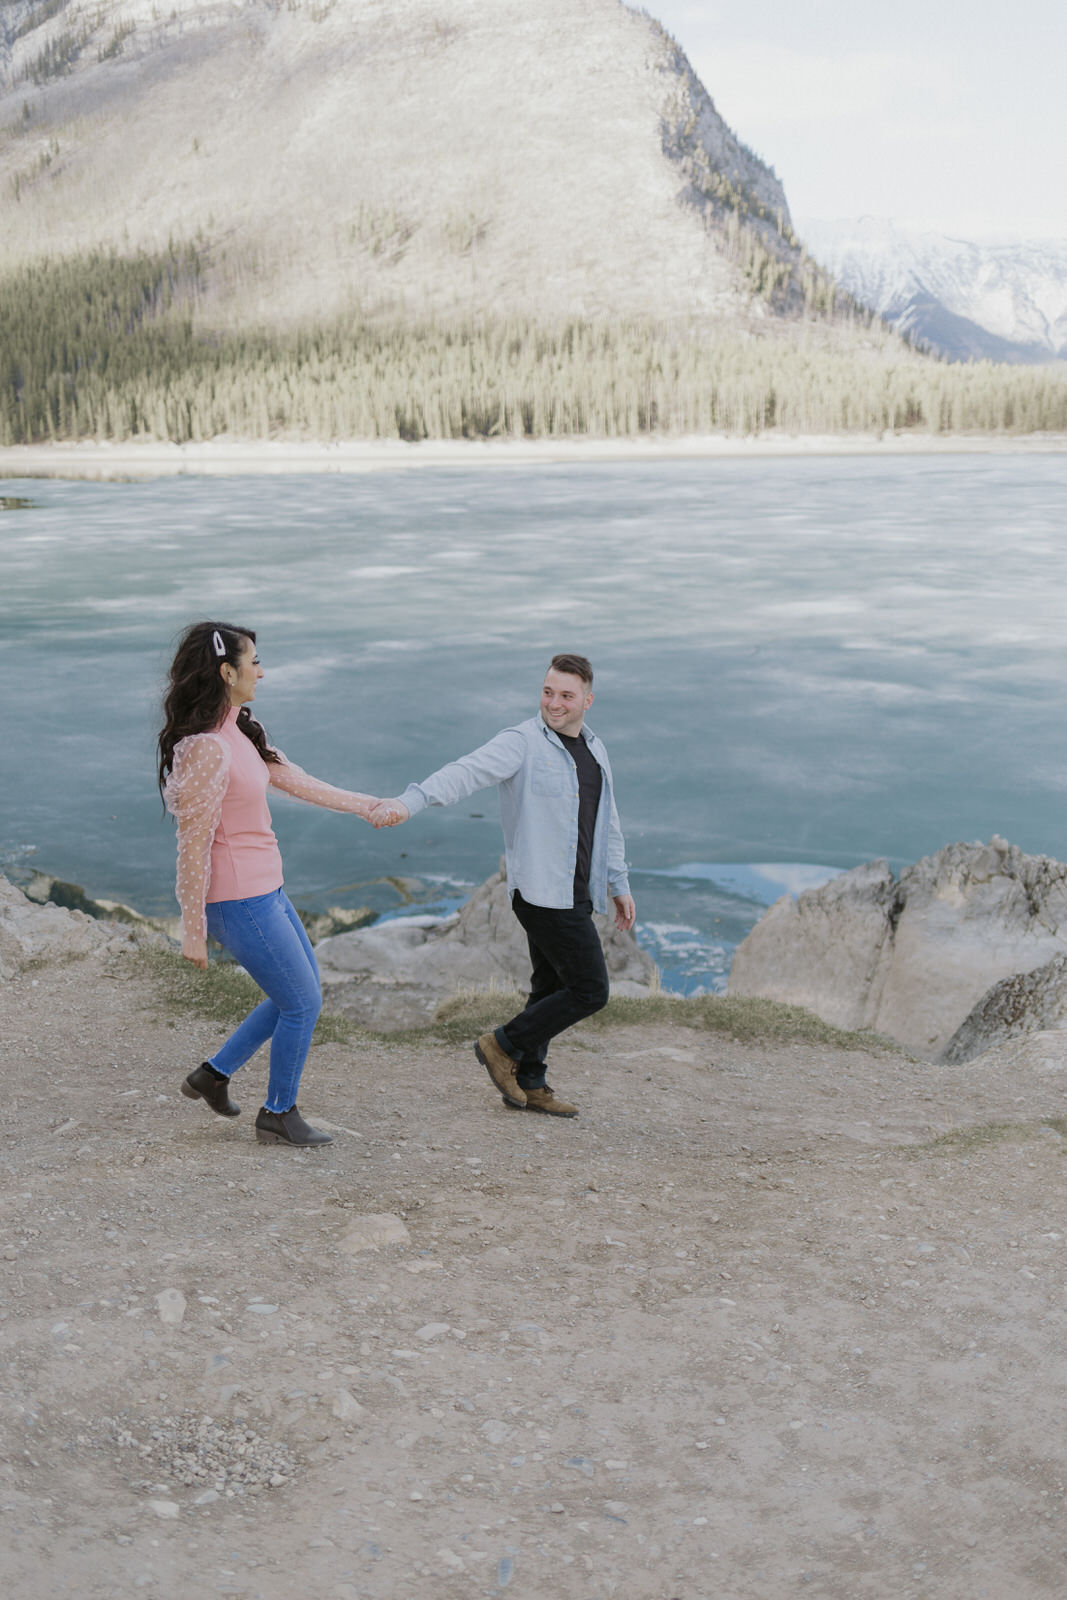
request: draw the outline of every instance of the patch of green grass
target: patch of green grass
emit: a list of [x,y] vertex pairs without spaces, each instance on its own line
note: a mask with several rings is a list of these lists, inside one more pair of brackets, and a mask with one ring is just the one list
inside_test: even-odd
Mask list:
[[320,1013],[312,1039],[312,1046],[326,1044],[350,1044],[363,1033],[355,1022],[341,1014],[324,1011]]
[[[724,1034],[741,1043],[802,1043],[837,1049],[902,1053],[897,1045],[877,1034],[837,1029],[804,1009],[762,999],[723,996],[677,997],[654,994],[644,997],[616,997],[586,1024],[598,1028],[665,1024]],[[440,1005],[429,1024],[386,1032],[363,1027],[340,1014],[323,1012],[316,1027],[314,1042],[351,1044],[364,1037],[399,1047],[433,1041],[462,1047],[522,1008],[526,995],[519,990],[492,989],[462,993]],[[170,1013],[201,1017],[234,1028],[263,996],[249,976],[230,964],[212,962],[203,974],[173,952],[149,949],[139,957],[153,981],[162,1005]]]
[[1025,1142],[1037,1136],[1038,1128],[1035,1124],[1015,1123],[986,1123],[952,1130],[912,1148],[905,1153],[912,1154],[970,1155],[1000,1144],[1011,1142]]
[[67,952],[32,957],[21,964],[20,969],[22,973],[29,973],[67,967],[77,962],[85,960],[87,952]]
[[844,1050],[857,1049],[899,1052],[899,1047],[880,1035],[838,1029],[803,1008],[766,999],[732,996],[675,997],[655,994],[645,997],[616,997],[590,1021],[601,1026],[665,1023],[725,1034],[740,1042],[791,1042],[821,1045]]
[[[156,995],[164,1011],[172,1015],[192,1016],[212,1021],[230,1028],[236,1027],[263,998],[263,992],[244,971],[229,963],[211,962],[206,972],[201,972],[175,952],[157,949],[141,951],[137,958],[152,981]],[[324,1012],[318,1018],[312,1044],[349,1043],[359,1032],[355,1024],[343,1016]]]
[[1042,1125],[1051,1128],[1062,1138],[1067,1139],[1067,1117],[1051,1117],[1042,1120]]
[[490,990],[480,993],[459,995],[441,1004],[427,1028],[417,1031],[424,1036],[432,1036],[452,1044],[469,1043],[481,1034],[499,1026],[502,1021],[522,1010],[526,996],[518,991]]
[[[792,1042],[822,1045],[832,1048],[889,1051],[900,1054],[899,1047],[880,1036],[865,1032],[850,1032],[833,1027],[805,1009],[762,999],[723,996],[675,997],[663,994],[612,998],[606,1008],[587,1021],[594,1027],[667,1024],[727,1034],[740,1042]],[[466,1042],[500,1023],[502,1018],[520,1009],[525,998],[520,992],[491,992],[461,995],[440,1005],[429,1028],[416,1031],[423,1035],[432,1034],[451,1043]]]

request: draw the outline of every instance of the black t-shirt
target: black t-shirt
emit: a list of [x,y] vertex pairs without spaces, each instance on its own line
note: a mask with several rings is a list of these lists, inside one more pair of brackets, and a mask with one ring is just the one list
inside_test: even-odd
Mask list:
[[582,735],[572,736],[557,734],[576,764],[579,786],[578,840],[574,883],[574,904],[578,904],[591,898],[589,882],[593,839],[603,780],[601,769]]

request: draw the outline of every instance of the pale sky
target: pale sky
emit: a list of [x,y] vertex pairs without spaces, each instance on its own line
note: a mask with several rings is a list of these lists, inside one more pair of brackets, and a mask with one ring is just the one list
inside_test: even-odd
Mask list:
[[720,112],[739,137],[778,172],[794,217],[833,219],[867,214],[970,237],[1067,237],[1067,90],[1067,4],[1062,0],[900,0],[891,5],[859,0],[644,0],[645,7],[681,44]]

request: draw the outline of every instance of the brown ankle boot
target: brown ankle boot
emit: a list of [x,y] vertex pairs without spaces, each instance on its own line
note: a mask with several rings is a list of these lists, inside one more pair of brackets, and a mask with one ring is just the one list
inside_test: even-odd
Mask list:
[[577,1106],[556,1096],[551,1087],[546,1084],[542,1089],[526,1089],[526,1109],[561,1117],[575,1117],[579,1114]]
[[476,1057],[486,1070],[507,1104],[521,1109],[527,1102],[526,1094],[518,1084],[516,1077],[516,1063],[499,1044],[493,1032],[487,1032],[479,1037],[474,1046]]

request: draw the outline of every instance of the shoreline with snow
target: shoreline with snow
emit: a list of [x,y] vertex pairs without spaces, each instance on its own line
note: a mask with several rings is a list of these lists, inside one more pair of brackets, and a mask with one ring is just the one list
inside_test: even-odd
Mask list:
[[1067,434],[989,435],[882,434],[800,435],[765,433],[745,436],[716,435],[502,440],[436,440],[411,443],[398,440],[312,441],[244,441],[222,439],[184,445],[153,441],[51,443],[0,448],[0,478],[54,477],[99,480],[187,475],[221,476],[315,473],[362,473],[432,468],[529,467],[543,465],[594,465],[619,463],[820,456],[1067,453]]

